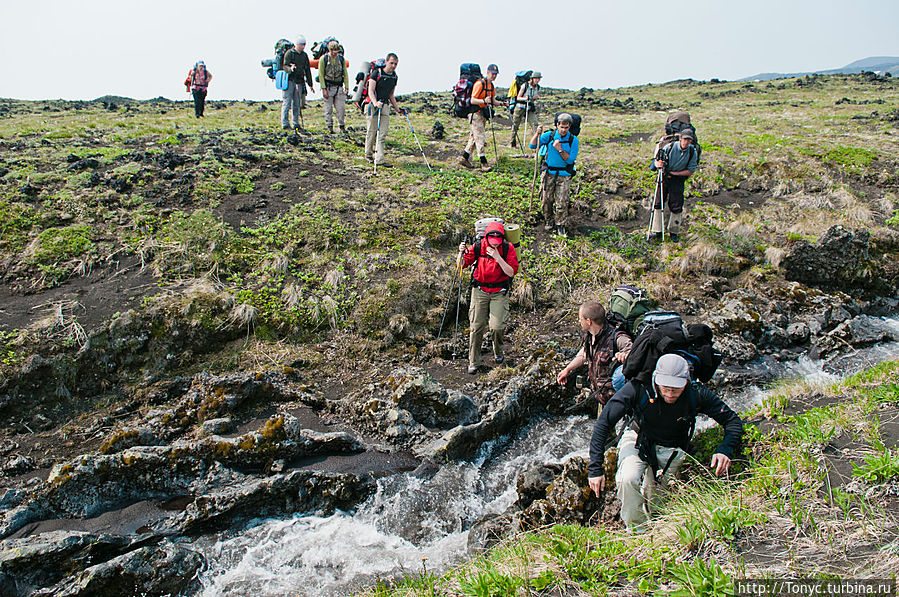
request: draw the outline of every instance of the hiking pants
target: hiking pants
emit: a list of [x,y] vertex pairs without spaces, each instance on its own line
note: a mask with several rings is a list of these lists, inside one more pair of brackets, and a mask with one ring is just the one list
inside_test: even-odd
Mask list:
[[486,125],[487,121],[481,110],[469,114],[470,131],[467,143],[465,147],[465,152],[471,156],[476,148],[478,157],[486,157]]
[[527,109],[524,103],[516,104],[513,114],[512,137],[512,142],[515,142],[516,136],[520,126],[526,115],[527,119],[526,133],[524,130],[523,135],[520,140],[523,145],[522,149],[528,146],[531,138],[536,131],[538,124],[536,109],[533,107]]
[[198,119],[204,115],[205,99],[207,95],[207,89],[193,89],[192,93],[194,101],[195,115]]
[[567,226],[569,221],[569,193],[571,176],[553,175],[550,170],[544,170],[541,176],[541,194],[542,208],[545,224],[550,225]]
[[492,340],[494,356],[498,357],[503,356],[503,343],[504,333],[510,314],[509,292],[505,291],[488,293],[476,287],[471,290],[471,299],[469,307],[470,337],[469,366],[478,366],[482,364],[481,347],[484,334],[489,324]]
[[[666,220],[667,233],[679,234],[683,216],[685,177],[674,176],[663,179],[663,183],[655,193],[650,229],[651,233],[662,233],[662,220]],[[664,206],[668,216],[663,218],[662,201],[664,195]]]
[[337,86],[328,86],[326,89],[328,94],[328,98],[323,100],[324,112],[325,121],[329,130],[333,130],[333,120],[332,115],[336,107],[336,112],[339,125],[341,129],[345,127],[345,109],[347,93],[343,85]]
[[385,144],[388,132],[390,111],[390,104],[385,104],[380,110],[380,128],[378,124],[379,118],[379,109],[368,103],[366,107],[367,130],[364,154],[367,159],[373,158],[378,165],[384,161],[385,151]]
[[[283,129],[288,127],[295,128],[299,127],[299,115],[304,103],[305,93],[305,85],[296,83],[288,80],[287,89],[282,91],[281,125]],[[292,118],[290,122],[287,120],[290,115]]]
[[637,433],[629,428],[624,431],[618,445],[618,466],[615,478],[618,497],[621,503],[621,517],[628,530],[632,531],[647,519],[652,507],[656,505],[669,481],[674,478],[685,458],[685,452],[678,448],[655,446],[656,454],[660,467],[664,468],[672,454],[677,452],[667,470],[657,483],[651,468],[639,457],[637,445]]

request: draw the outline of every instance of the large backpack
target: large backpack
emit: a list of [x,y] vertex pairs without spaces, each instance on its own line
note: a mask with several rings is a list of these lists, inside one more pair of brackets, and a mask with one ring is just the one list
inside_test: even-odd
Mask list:
[[565,113],[569,114],[571,116],[572,120],[569,130],[569,132],[575,136],[579,136],[581,128],[582,118],[580,115],[570,112],[558,112],[554,114],[554,118],[553,125],[557,127],[558,125],[558,118],[560,114]]
[[691,151],[696,151],[697,161],[701,159],[702,148],[699,142],[695,127],[691,123],[691,119],[689,113],[682,111],[677,111],[672,113],[666,118],[665,129],[665,135],[659,140],[658,145],[659,149],[663,148],[677,139],[679,133],[685,129],[690,129],[693,134],[694,140],[691,146]]
[[328,36],[321,41],[313,44],[311,48],[312,59],[319,59],[327,53],[328,53],[328,46],[331,41],[336,41],[339,45],[339,53],[342,57],[344,54],[344,48],[336,38],[332,36]]
[[[367,72],[357,74],[357,85],[354,89],[354,98],[360,110],[363,110],[363,105],[369,102],[368,91],[368,82],[373,78],[379,77],[379,72],[386,64],[386,59],[380,58],[368,63]],[[361,84],[361,93],[356,92]]]
[[632,348],[623,369],[626,378],[647,385],[651,384],[652,376],[658,358],[665,354],[673,353],[678,354],[686,359],[690,367],[691,379],[708,382],[723,360],[723,354],[713,348],[713,333],[710,327],[704,324],[685,325],[679,313],[667,311],[652,311],[645,314],[636,329],[637,334]]
[[[538,142],[538,152],[540,156],[540,171],[553,170],[546,165],[546,157],[549,147],[555,139],[559,139],[564,144],[568,144],[568,151],[570,152],[573,139],[577,136],[571,132],[570,128],[566,139],[563,140],[559,135],[557,130],[552,131],[553,136],[549,143],[545,145],[539,145],[539,139]],[[568,164],[564,169],[570,176],[574,176],[576,169],[574,164]]]
[[282,70],[284,54],[295,44],[289,40],[282,38],[277,41],[274,46],[275,53],[273,58],[268,59],[264,59],[260,62],[263,67],[267,67],[266,73],[270,79],[275,80],[277,75],[277,72]]
[[509,105],[510,110],[514,110],[514,107],[518,93],[522,86],[531,78],[532,70],[524,70],[515,72],[515,77],[513,81],[510,85],[509,91],[508,93]]
[[634,338],[638,326],[642,321],[644,315],[653,310],[653,303],[645,290],[631,285],[622,285],[615,288],[610,295],[607,319],[620,330]]
[[453,92],[453,116],[462,118],[466,117],[473,111],[471,101],[473,86],[476,81],[482,78],[480,67],[477,63],[463,63],[460,67],[459,81],[455,84]]

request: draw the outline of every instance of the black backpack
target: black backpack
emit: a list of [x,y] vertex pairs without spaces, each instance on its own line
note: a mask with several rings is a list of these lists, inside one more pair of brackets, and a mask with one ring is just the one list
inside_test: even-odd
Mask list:
[[713,332],[709,326],[704,324],[685,325],[679,313],[667,311],[653,311],[646,314],[638,327],[634,344],[624,366],[623,372],[626,378],[650,386],[657,360],[663,355],[673,353],[684,357],[690,367],[691,380],[698,380],[705,383],[709,381],[723,360],[723,354],[713,347]]
[[454,85],[453,97],[454,101],[453,106],[453,116],[462,118],[467,117],[470,113],[474,111],[471,102],[472,92],[474,83],[482,78],[481,70],[479,65],[475,63],[463,63],[460,67],[460,73],[458,82]]
[[665,135],[659,142],[659,147],[662,148],[677,140],[678,134],[685,129],[690,129],[694,139],[691,145],[691,151],[695,151],[697,157],[697,161],[701,160],[702,147],[699,142],[695,127],[692,125],[689,113],[682,111],[672,112],[666,119],[665,128]]
[[582,118],[580,115],[569,112],[558,112],[554,114],[554,119],[553,124],[556,128],[558,125],[558,118],[560,114],[565,113],[569,114],[571,116],[572,120],[570,127],[569,132],[575,136],[579,136],[581,128]]

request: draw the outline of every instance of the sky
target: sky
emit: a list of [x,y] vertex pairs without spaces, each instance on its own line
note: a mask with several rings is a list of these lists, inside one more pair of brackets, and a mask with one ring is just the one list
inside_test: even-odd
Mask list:
[[837,68],[868,56],[899,56],[899,0],[750,0],[684,0],[677,2],[654,0],[572,0],[560,3],[531,0],[432,1],[394,0],[384,3],[356,0],[304,2],[265,2],[189,0],[0,0],[0,97],[23,99],[93,99],[106,94],[145,99],[162,96],[172,99],[189,99],[182,83],[195,60],[204,60],[214,77],[208,99],[280,99],[259,61],[272,55],[275,40],[304,35],[311,43],[333,34],[345,45],[351,80],[361,62],[395,52],[400,56],[398,94],[427,90],[449,90],[457,80],[460,62],[496,63],[500,66],[499,86],[507,86],[516,69],[542,70],[544,86],[566,88],[610,88],[680,79],[736,79],[764,72],[797,72]]

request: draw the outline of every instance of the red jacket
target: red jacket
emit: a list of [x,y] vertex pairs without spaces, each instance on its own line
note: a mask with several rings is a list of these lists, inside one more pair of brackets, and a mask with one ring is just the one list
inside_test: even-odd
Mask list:
[[[508,281],[512,278],[506,275],[495,260],[488,255],[487,250],[488,245],[486,233],[496,231],[505,234],[502,224],[494,222],[488,225],[484,238],[480,240],[479,255],[473,275],[475,286],[479,282],[489,284],[500,284]],[[504,251],[503,246],[507,247],[507,252],[504,259],[513,270],[513,274],[517,273],[519,264],[515,247],[503,239],[503,244],[499,249],[501,257]],[[473,244],[464,251],[462,261],[464,267],[469,267],[476,261],[474,246]],[[488,293],[494,293],[502,291],[503,287],[492,287],[480,286],[481,290]]]

